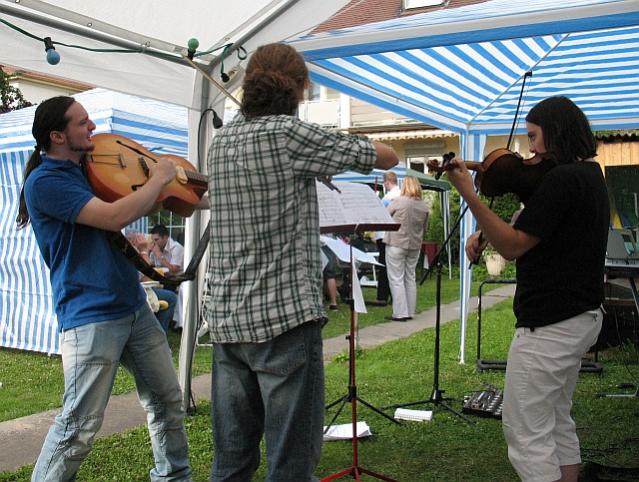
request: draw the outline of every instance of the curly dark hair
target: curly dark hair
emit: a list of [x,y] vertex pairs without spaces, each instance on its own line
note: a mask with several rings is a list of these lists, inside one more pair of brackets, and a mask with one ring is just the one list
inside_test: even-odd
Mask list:
[[261,46],[252,55],[247,67],[243,84],[243,96],[241,104],[241,112],[248,118],[269,115],[294,115],[302,98],[303,89],[308,85],[308,71],[303,58],[293,47],[280,43],[273,43]]
[[526,117],[526,121],[536,125],[542,129],[546,151],[549,157],[559,164],[565,164],[594,157],[597,153],[597,143],[586,116],[580,108],[572,101],[566,97],[558,96],[548,98],[538,103],[531,109]]

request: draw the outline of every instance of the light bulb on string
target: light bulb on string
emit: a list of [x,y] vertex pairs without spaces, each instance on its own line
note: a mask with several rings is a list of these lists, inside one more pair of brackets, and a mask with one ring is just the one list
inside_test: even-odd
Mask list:
[[199,47],[199,42],[197,38],[190,38],[187,43],[187,54],[188,58],[192,60],[197,48]]
[[46,56],[47,62],[51,65],[57,65],[60,61],[60,54],[56,51],[52,41],[50,37],[45,37],[44,39]]

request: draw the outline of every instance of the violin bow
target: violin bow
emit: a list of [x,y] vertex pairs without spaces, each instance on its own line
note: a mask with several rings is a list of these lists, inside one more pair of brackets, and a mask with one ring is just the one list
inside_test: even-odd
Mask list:
[[[533,71],[526,71],[523,77],[522,84],[514,117],[506,147],[509,151],[513,138],[515,129],[518,122],[519,114],[520,110],[527,79],[533,75]],[[479,256],[475,259],[470,261],[469,269],[478,262],[478,259],[481,254],[481,251]],[[490,198],[489,208],[491,209],[494,201],[494,196]],[[479,241],[480,246],[483,239],[483,234],[480,230]]]
[[208,80],[239,107],[241,107],[240,103],[233,95],[211,76],[192,60],[189,56],[185,55],[183,58],[196,70]]
[[510,150],[510,147],[513,139],[515,128],[518,122],[519,113],[526,83],[527,78],[532,77],[533,73],[532,71],[527,71],[524,75],[521,89],[517,105],[516,110],[508,140],[506,148]]

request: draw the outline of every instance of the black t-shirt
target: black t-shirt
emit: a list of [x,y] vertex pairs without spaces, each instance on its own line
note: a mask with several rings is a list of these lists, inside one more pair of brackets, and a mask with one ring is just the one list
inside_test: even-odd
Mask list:
[[514,310],[517,320],[516,327],[538,327],[558,322],[599,306],[604,299],[604,267],[609,221],[609,204],[605,182],[599,164],[585,161],[559,165],[547,173],[515,223],[515,228],[540,238],[540,242],[517,260],[517,285],[514,303]]

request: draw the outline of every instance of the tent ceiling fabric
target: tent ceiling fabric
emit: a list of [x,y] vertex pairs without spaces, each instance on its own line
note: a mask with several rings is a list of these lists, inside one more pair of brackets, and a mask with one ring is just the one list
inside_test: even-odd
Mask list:
[[438,11],[307,36],[293,42],[308,60],[313,80],[385,108],[424,122],[459,132],[502,134],[509,132],[516,109],[524,75],[529,70],[534,74],[527,82],[522,112],[540,100],[553,95],[566,95],[581,106],[597,129],[631,128],[639,126],[639,1],[635,0],[530,0],[526,1],[494,0],[485,3]]
[[[115,45],[135,47],[148,46],[149,50],[172,54],[178,59],[185,52],[188,39],[194,37],[200,41],[199,52],[237,41],[250,53],[261,44],[289,39],[310,30],[346,4],[349,0],[324,0],[318,3],[311,0],[242,0],[225,4],[203,0],[182,0],[176,10],[176,3],[168,0],[133,2],[129,0],[114,0],[100,3],[75,0],[42,1],[38,0],[0,0],[0,18],[39,38],[49,37],[56,42],[96,49],[109,49]],[[139,53],[100,53],[62,46],[55,46],[61,57],[59,65],[49,65],[46,61],[43,43],[0,23],[0,64],[93,84],[103,88],[164,101],[202,110],[202,104],[212,102],[211,98],[219,95],[215,88],[202,100],[201,78],[190,66]],[[238,62],[237,55],[231,54],[224,61],[225,71],[229,73]],[[219,81],[219,69],[212,74]]]

